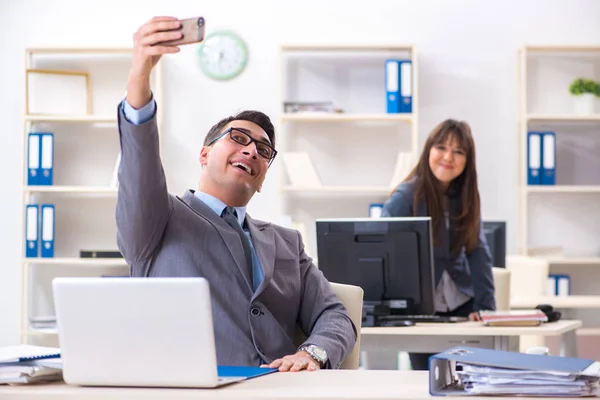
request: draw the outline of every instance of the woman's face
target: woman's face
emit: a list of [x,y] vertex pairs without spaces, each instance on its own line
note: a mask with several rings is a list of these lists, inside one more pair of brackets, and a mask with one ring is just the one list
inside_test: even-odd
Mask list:
[[453,136],[449,136],[447,142],[437,144],[431,147],[429,154],[429,166],[433,174],[439,181],[445,185],[447,185],[464,171],[467,159],[464,149],[460,148],[457,142]]

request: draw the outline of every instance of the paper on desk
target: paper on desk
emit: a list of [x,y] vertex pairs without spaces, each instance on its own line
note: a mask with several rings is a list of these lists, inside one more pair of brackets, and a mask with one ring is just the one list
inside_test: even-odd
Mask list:
[[457,363],[457,367],[461,367],[463,371],[458,371],[459,373],[472,374],[480,374],[488,376],[507,378],[518,378],[523,379],[525,378],[551,380],[556,381],[565,379],[567,380],[574,381],[577,377],[567,372],[553,371],[538,371],[518,370],[503,368],[478,366],[469,364]]
[[504,368],[486,367],[457,363],[459,368],[456,372],[466,392],[473,394],[521,394],[541,396],[589,396],[599,394],[600,378],[596,376],[584,376],[552,371],[533,371],[513,370]]
[[510,394],[529,395],[554,397],[563,396],[590,396],[599,394],[597,386],[587,386],[583,387],[575,386],[554,386],[534,387],[527,385],[476,385],[466,384],[464,387],[466,392],[472,394],[488,394],[501,395]]
[[62,370],[58,369],[48,368],[36,366],[16,365],[8,366],[0,368],[0,384],[25,383],[30,383],[40,381],[45,381],[58,380],[62,378]]
[[60,357],[60,348],[26,345],[22,344],[13,346],[0,347],[0,363],[11,362],[17,362],[26,360],[30,360],[47,357]]

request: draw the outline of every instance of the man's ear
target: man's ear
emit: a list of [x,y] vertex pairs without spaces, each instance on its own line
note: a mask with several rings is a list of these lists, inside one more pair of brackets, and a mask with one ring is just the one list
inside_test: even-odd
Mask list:
[[260,193],[262,189],[262,185],[260,185],[257,189],[256,191],[259,193]]
[[208,161],[208,156],[210,152],[210,148],[206,146],[203,146],[200,152],[199,160],[201,165],[202,166],[203,166],[207,165]]

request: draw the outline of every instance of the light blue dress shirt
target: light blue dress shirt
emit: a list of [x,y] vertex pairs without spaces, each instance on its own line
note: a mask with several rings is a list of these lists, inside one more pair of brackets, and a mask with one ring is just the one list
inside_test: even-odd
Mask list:
[[[237,214],[238,221],[249,240],[251,249],[252,265],[252,274],[253,290],[256,290],[264,278],[264,274],[250,233],[244,225],[246,211],[246,207],[235,207]],[[156,103],[152,99],[148,104],[137,110],[127,103],[127,101],[123,101],[123,111],[128,121],[135,125],[139,125],[153,118],[156,111]],[[195,191],[195,196],[199,199],[215,212],[219,217],[227,206],[225,203],[213,196],[199,191]]]
[[151,101],[141,108],[137,110],[135,109],[125,100],[122,103],[123,111],[128,121],[135,125],[139,125],[144,123],[148,121],[153,118],[156,111],[156,103],[154,99],[151,99]]
[[[252,265],[252,275],[253,289],[255,292],[262,281],[264,276],[263,271],[254,246],[250,233],[244,225],[244,222],[246,214],[246,207],[234,207],[236,211],[238,221],[249,240],[251,249]],[[221,216],[222,212],[227,206],[224,202],[213,196],[199,191],[195,191],[195,195],[218,215]]]

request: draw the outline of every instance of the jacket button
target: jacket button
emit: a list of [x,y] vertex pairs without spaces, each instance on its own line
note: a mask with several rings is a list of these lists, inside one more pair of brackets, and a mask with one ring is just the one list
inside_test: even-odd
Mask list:
[[261,313],[260,309],[255,307],[250,310],[251,311],[251,315],[254,316],[259,316]]

